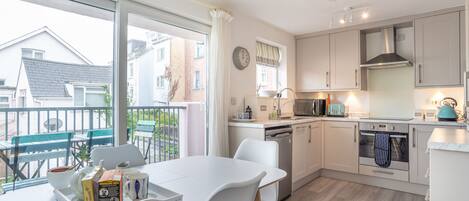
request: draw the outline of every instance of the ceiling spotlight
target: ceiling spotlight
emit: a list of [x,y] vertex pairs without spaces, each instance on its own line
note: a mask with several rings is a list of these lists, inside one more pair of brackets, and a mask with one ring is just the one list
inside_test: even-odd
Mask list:
[[368,11],[364,11],[364,13],[363,11],[361,15],[362,19],[366,19],[370,16],[369,15]]
[[345,24],[346,22],[344,18],[341,18],[339,21],[340,24]]

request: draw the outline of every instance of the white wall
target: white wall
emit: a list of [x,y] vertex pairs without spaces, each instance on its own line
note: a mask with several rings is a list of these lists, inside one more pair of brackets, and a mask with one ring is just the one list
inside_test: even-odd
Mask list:
[[21,62],[22,53],[20,48],[31,48],[35,49],[46,50],[44,55],[46,60],[58,61],[61,62],[82,64],[86,64],[84,61],[47,33],[43,32],[42,33],[33,37],[8,47],[0,51],[0,68],[2,71],[0,74],[0,79],[6,79],[6,85],[9,86],[15,87],[17,82],[18,74]]
[[[232,104],[230,108],[230,114],[234,114],[238,111],[241,111],[243,106],[243,100],[245,97],[249,99],[256,96],[256,63],[255,59],[256,55],[256,41],[260,39],[265,41],[269,41],[282,46],[286,49],[286,57],[284,58],[286,62],[287,82],[287,87],[295,88],[295,40],[293,35],[278,29],[258,20],[241,14],[236,12],[232,12],[234,19],[231,23],[232,25],[232,40],[231,42],[232,48],[229,53],[233,51],[235,47],[240,46],[246,48],[249,52],[251,57],[251,61],[248,67],[241,71],[235,68],[233,64],[231,67],[231,92],[230,90],[232,99],[235,99],[236,104]],[[291,113],[292,109],[292,104],[287,104],[282,107],[284,113]],[[251,106],[255,111],[259,111],[259,104],[256,106]],[[260,101],[265,101],[265,98],[261,98]],[[292,94],[288,98],[293,99]]]

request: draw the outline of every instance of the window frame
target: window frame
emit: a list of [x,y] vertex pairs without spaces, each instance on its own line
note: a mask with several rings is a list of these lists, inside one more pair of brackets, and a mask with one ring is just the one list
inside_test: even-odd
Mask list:
[[[79,86],[74,86],[73,103],[74,106],[77,107],[90,107],[86,105],[87,101],[86,102],[88,94],[101,94],[105,95],[106,92],[105,91],[103,87],[97,86],[87,86],[77,85]],[[75,90],[76,88],[80,88],[83,89],[83,105],[77,105],[75,99]],[[98,92],[99,91],[89,90],[87,89],[90,88],[103,88],[103,90]],[[95,106],[90,106],[93,107]],[[99,107],[98,105],[97,107]]]
[[[22,57],[34,59],[43,60],[45,59],[45,50],[36,49],[32,48],[21,48],[21,51]],[[31,51],[31,57],[24,56],[25,51]],[[35,55],[38,53],[42,54],[41,58],[37,58]]]
[[200,70],[195,70],[194,73],[193,89],[194,90],[199,90],[203,89],[202,84],[201,75]]
[[205,48],[205,44],[200,42],[197,42],[195,45],[194,55],[194,59],[200,59],[205,57],[205,51],[203,51],[207,48]]
[[6,86],[6,79],[0,79],[0,86]]
[[9,108],[10,106],[10,97],[8,96],[0,96],[0,98],[6,98],[6,102],[4,101],[0,101],[0,108]]

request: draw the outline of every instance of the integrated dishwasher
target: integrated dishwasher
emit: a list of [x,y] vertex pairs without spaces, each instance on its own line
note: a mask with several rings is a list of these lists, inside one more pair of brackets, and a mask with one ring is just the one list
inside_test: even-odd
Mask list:
[[276,141],[279,146],[279,168],[287,172],[287,176],[279,182],[279,194],[278,199],[283,200],[287,198],[291,195],[292,185],[292,176],[291,178],[292,170],[292,135],[293,129],[289,126],[281,126],[279,127],[265,128],[265,141]]

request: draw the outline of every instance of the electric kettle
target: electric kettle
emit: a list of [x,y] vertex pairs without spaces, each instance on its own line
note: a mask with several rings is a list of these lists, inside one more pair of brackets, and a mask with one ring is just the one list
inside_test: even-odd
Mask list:
[[438,114],[437,116],[439,121],[457,121],[458,117],[457,112],[456,114],[455,107],[457,106],[457,102],[455,99],[448,97],[447,97],[442,100],[441,100]]

